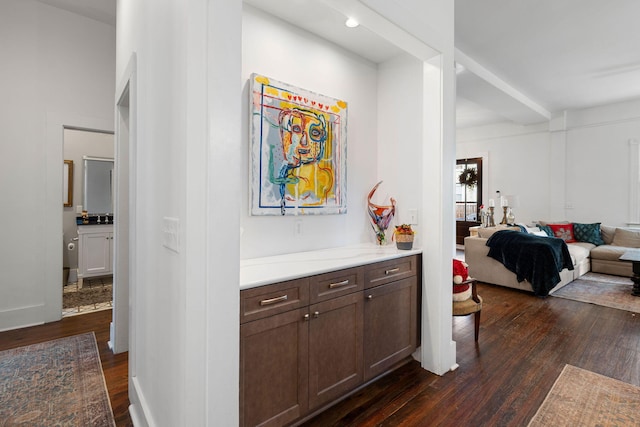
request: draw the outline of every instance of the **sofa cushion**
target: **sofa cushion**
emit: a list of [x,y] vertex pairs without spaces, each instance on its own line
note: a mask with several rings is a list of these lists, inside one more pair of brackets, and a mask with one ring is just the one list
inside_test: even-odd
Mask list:
[[615,234],[616,227],[601,225],[600,230],[601,228],[601,236],[605,244],[609,245],[612,244],[613,239]]
[[592,260],[596,259],[599,260],[618,261],[619,257],[625,253],[628,249],[627,247],[607,245],[602,245],[592,249],[590,255]]
[[588,243],[581,242],[572,243],[567,245],[570,254],[573,262],[574,266],[580,263],[585,259],[589,257],[591,249],[595,248],[596,246],[592,244]]
[[554,236],[563,240],[567,243],[571,243],[576,241],[574,237],[573,223],[569,223],[565,224],[547,224],[552,230]]
[[604,242],[601,236],[600,223],[582,224],[584,223],[573,223],[574,235],[575,239],[579,242],[584,242],[591,243],[597,246],[604,244]]
[[488,238],[492,236],[495,232],[503,230],[507,230],[520,231],[520,228],[517,226],[511,226],[499,225],[494,227],[480,228],[478,230],[478,236],[484,238]]
[[640,230],[631,230],[620,228],[616,228],[615,234],[611,245],[620,246],[630,248],[640,248]]

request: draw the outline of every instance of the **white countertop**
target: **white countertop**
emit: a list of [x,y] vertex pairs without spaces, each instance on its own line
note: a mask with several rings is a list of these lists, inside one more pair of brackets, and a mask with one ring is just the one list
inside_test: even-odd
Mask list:
[[360,244],[356,245],[265,257],[240,260],[240,289],[247,289],[255,287],[322,273],[408,256],[423,253],[419,247],[411,250],[398,250],[394,243],[383,246],[371,244]]

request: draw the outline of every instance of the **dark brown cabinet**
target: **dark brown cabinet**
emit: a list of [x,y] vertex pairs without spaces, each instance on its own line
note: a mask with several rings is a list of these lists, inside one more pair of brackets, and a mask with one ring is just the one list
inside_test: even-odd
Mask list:
[[366,326],[364,331],[365,337],[364,351],[365,363],[365,380],[369,380],[384,372],[413,353],[416,349],[417,333],[417,279],[415,276],[365,290],[364,321]]
[[241,425],[249,426],[264,425],[280,426],[299,418],[308,411],[308,395],[307,391],[308,371],[308,339],[309,335],[307,325],[301,321],[307,310],[298,309],[241,325],[240,332],[241,347],[240,368],[240,419]]
[[364,370],[362,349],[363,345],[363,296],[362,291],[310,306],[312,317],[309,323],[309,406],[311,410],[340,397],[362,383]]
[[417,255],[358,267],[351,268],[241,291],[240,348],[240,422],[242,426],[280,426],[290,424],[328,405],[356,389],[367,381],[394,367],[415,350],[417,318]]

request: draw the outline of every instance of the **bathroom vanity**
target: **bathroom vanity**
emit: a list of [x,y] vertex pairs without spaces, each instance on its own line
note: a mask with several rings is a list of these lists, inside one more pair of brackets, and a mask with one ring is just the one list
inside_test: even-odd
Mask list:
[[83,279],[93,277],[113,274],[113,224],[92,224],[90,225],[81,225],[77,226],[78,232],[78,284],[81,288]]

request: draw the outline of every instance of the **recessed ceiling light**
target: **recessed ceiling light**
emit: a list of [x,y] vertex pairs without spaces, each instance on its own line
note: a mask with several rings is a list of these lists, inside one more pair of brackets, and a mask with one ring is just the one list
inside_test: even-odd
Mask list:
[[359,26],[359,22],[352,18],[348,18],[345,23],[346,26],[350,28],[354,28],[358,26]]

